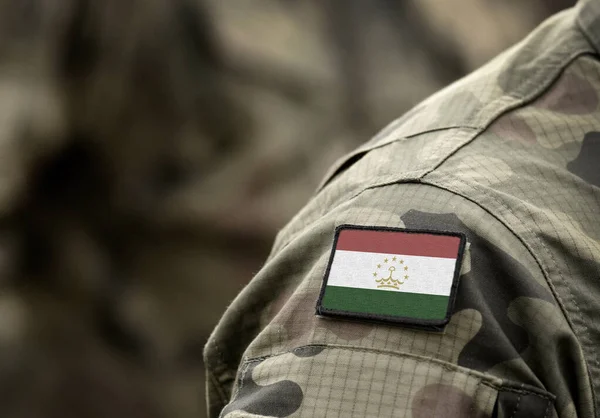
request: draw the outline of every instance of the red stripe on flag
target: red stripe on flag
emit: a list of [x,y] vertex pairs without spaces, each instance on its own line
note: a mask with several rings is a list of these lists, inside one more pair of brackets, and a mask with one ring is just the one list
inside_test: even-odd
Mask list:
[[337,250],[355,251],[405,255],[437,257],[457,259],[460,242],[460,238],[455,236],[450,236],[421,233],[414,233],[394,231],[385,231],[350,229],[341,229],[336,246]]

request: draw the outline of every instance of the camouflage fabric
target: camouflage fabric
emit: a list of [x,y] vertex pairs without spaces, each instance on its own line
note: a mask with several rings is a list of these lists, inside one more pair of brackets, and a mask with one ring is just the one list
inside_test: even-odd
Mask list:
[[[1,418],[106,417],[203,417],[205,412],[202,348],[225,306],[259,268],[268,252],[275,232],[310,197],[326,166],[376,132],[376,127],[409,109],[416,101],[454,80],[525,33],[550,12],[545,0],[531,0],[524,14],[518,0],[498,2],[462,2],[456,19],[438,0],[403,2],[388,0],[331,0],[311,2],[284,0],[223,1],[219,0],[0,0],[0,210],[2,217],[0,236],[0,412]],[[486,36],[463,49],[468,32],[458,25],[466,13],[486,29]],[[574,0],[553,0],[554,7]],[[390,92],[388,85],[402,86]]]
[[[600,365],[596,349],[600,344],[600,222],[600,114],[598,110],[600,91],[600,3],[590,0],[545,22],[524,41],[474,73],[427,100],[335,165],[309,204],[279,233],[267,263],[229,308],[206,345],[209,412],[211,417],[311,417],[315,416],[432,417],[594,417],[599,409]],[[343,224],[463,231],[469,240],[453,315],[444,333],[433,333],[401,327],[326,319],[315,316],[315,307],[336,226]]]

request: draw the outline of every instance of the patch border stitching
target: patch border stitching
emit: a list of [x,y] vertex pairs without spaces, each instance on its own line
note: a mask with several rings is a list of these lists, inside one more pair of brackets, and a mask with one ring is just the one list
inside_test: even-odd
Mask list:
[[[378,323],[402,325],[413,328],[417,328],[440,332],[443,331],[450,319],[454,305],[462,266],[462,262],[467,239],[465,234],[461,232],[444,231],[423,229],[410,229],[391,227],[369,226],[346,224],[342,224],[335,228],[333,244],[328,263],[324,275],[323,280],[316,307],[316,315],[325,317],[329,317],[359,321],[366,321]],[[326,308],[322,306],[322,302],[325,292],[340,233],[343,230],[364,230],[388,232],[395,232],[427,234],[458,237],[460,240],[453,278],[446,315],[443,319],[435,320],[428,320],[406,317],[373,314],[331,309]]]

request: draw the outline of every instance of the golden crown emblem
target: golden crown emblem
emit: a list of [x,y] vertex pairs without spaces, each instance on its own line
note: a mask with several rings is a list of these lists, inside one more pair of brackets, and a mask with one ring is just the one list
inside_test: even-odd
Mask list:
[[[389,257],[384,258],[383,263],[376,264],[376,270],[373,274],[374,279],[377,284],[377,288],[389,288],[399,290],[400,286],[409,278],[408,273],[408,268],[403,259],[399,259],[395,256],[390,259]],[[402,276],[396,272],[396,277],[401,276],[398,279],[393,277],[393,276],[397,269],[397,265],[405,274]],[[384,272],[388,270],[389,275]]]

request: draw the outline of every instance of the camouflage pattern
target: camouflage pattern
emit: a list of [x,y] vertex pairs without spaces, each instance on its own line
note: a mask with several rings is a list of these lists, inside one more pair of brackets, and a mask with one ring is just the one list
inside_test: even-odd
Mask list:
[[[103,417],[204,417],[203,345],[226,305],[259,268],[279,227],[306,201],[329,164],[375,132],[375,128],[491,56],[521,36],[550,12],[545,0],[530,0],[525,14],[519,0],[507,0],[497,4],[461,1],[461,16],[454,18],[438,1],[344,0],[305,1],[281,0],[224,1],[220,0],[0,0],[0,265],[0,414],[2,418]],[[475,17],[489,35],[467,44],[470,33],[458,24],[466,12]],[[263,312],[264,318],[286,304],[283,298]],[[288,286],[284,297],[291,297],[295,289]],[[569,3],[574,0],[553,0],[553,5]],[[311,347],[295,353],[312,353]]]
[[[600,278],[600,115],[598,107],[600,94],[600,3],[590,0],[545,22],[525,40],[474,73],[427,100],[380,132],[375,138],[339,161],[331,170],[314,197],[279,234],[266,264],[228,309],[205,348],[210,416],[235,417],[391,416],[414,417],[594,417],[600,409],[600,365],[597,354],[599,344]],[[315,306],[336,226],[341,224],[418,228],[465,232],[469,245],[463,264],[454,315],[443,333],[433,333],[400,327],[320,318],[315,315]]]

